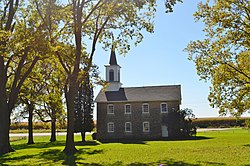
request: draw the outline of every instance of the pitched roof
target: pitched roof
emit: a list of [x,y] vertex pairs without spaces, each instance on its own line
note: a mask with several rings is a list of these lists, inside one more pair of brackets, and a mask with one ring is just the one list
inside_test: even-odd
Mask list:
[[111,51],[109,64],[112,65],[117,65],[116,55],[115,52],[115,48],[113,44],[112,47]]
[[168,86],[158,86],[138,87],[134,87],[122,88],[121,87],[119,91],[108,91],[104,92],[101,90],[97,96],[95,100],[95,102],[139,102],[160,101],[177,101],[181,102],[181,86],[179,85],[170,85]]

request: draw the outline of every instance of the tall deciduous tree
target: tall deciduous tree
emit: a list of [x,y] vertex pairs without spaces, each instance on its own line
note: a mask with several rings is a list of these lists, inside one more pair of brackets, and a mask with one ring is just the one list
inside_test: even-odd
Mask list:
[[[74,153],[77,151],[74,145],[74,100],[80,83],[84,82],[91,66],[92,66],[92,61],[95,51],[97,42],[102,42],[106,48],[111,45],[111,39],[114,39],[116,44],[119,46],[121,52],[125,53],[130,49],[129,40],[128,39],[136,40],[135,44],[140,43],[143,37],[142,32],[144,29],[149,32],[153,32],[153,19],[155,8],[155,0],[136,0],[132,1],[128,0],[99,0],[95,1],[77,0],[71,0],[64,8],[64,12],[60,14],[67,16],[60,22],[61,26],[67,27],[65,31],[61,31],[63,35],[59,42],[50,44],[55,47],[55,53],[60,61],[60,62],[66,73],[66,80],[64,90],[67,108],[67,128],[66,145],[64,151],[65,153],[70,154]],[[47,26],[47,30],[50,31],[53,24],[53,14],[57,12],[49,12],[51,13],[44,16],[40,9],[44,2],[51,4],[57,2],[53,0],[36,0],[37,8],[40,14]],[[166,7],[171,8],[178,0],[166,0]],[[86,53],[86,48],[83,46],[91,41],[90,52]],[[54,5],[49,5],[49,11],[55,11],[50,7]],[[83,69],[81,64],[82,64],[88,64]],[[70,59],[70,61],[65,61],[65,59]],[[69,40],[64,40],[66,38]]]
[[201,79],[208,81],[211,80],[210,93],[208,97],[212,107],[219,107],[219,114],[224,115],[230,113],[235,116],[239,116],[250,109],[250,41],[250,2],[245,0],[215,0],[212,2],[208,1],[205,3],[199,3],[198,10],[194,15],[197,21],[203,21],[205,25],[204,31],[206,35],[205,39],[191,42],[186,49],[189,54],[189,59],[195,62],[196,66],[197,72]]
[[[72,56],[72,66],[67,65],[63,60],[59,60],[67,73],[67,81],[65,84],[65,92],[67,107],[67,130],[66,145],[64,151],[65,153],[70,154],[74,153],[77,151],[74,145],[74,118],[75,114],[74,107],[74,100],[80,83],[86,80],[87,74],[92,65],[92,61],[96,47],[97,42],[103,42],[107,46],[111,41],[105,39],[112,39],[114,33],[118,34],[119,41],[125,41],[129,38],[136,38],[136,42],[139,43],[142,38],[141,30],[145,29],[150,32],[153,32],[152,20],[154,5],[154,1],[143,1],[139,6],[134,2],[125,0],[123,1],[118,1],[100,0],[96,2],[90,1],[73,0],[71,6],[71,12],[73,20],[73,25],[72,23],[74,38],[74,53]],[[91,50],[89,54],[84,53],[83,40],[82,36],[87,36],[87,41],[92,40]],[[122,46],[124,46],[124,50],[129,50],[129,44],[124,42]],[[81,63],[87,64],[82,75]],[[59,59],[62,59],[61,55],[62,51],[58,50],[58,55]],[[119,29],[119,31],[111,33],[111,32]]]
[[0,2],[0,21],[0,81],[1,79],[0,86],[0,130],[0,155],[7,153],[13,150],[10,145],[9,139],[10,117],[12,111],[16,104],[19,92],[24,82],[25,81],[37,62],[41,57],[41,56],[46,54],[47,47],[44,34],[41,30],[42,24],[39,24],[38,18],[32,14],[33,11],[31,7],[29,11],[25,12],[21,8],[17,18],[14,21],[14,15],[18,12],[19,4],[19,0],[5,0]]

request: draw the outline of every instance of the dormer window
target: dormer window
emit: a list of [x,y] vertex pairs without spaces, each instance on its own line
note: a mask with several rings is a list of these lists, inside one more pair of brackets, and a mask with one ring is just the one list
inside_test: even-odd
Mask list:
[[109,81],[114,81],[114,71],[115,70],[111,69],[109,71]]

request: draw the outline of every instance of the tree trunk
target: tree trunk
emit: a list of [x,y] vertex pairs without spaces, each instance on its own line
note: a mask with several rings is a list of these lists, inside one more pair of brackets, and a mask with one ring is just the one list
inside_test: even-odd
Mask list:
[[6,153],[14,151],[10,145],[9,135],[10,125],[10,114],[11,110],[8,105],[6,93],[6,83],[7,77],[5,72],[4,65],[3,57],[0,56],[0,95],[0,155],[2,155]]
[[56,120],[55,109],[52,109],[51,125],[51,135],[50,142],[55,142],[56,140]]
[[10,142],[9,136],[10,124],[10,110],[9,112],[7,103],[2,103],[0,102],[0,134],[0,155],[6,154],[7,153],[12,152],[15,150],[11,147]]
[[34,105],[32,103],[28,103],[27,101],[28,113],[29,113],[28,122],[28,135],[29,133],[28,138],[28,143],[26,144],[34,144],[33,135],[33,115]]
[[75,148],[74,137],[74,118],[75,114],[74,105],[75,95],[74,90],[72,93],[72,88],[74,87],[71,87],[68,93],[65,93],[66,97],[67,109],[67,128],[66,143],[65,147],[63,151],[68,155],[73,154],[77,152],[77,149]]
[[81,132],[82,142],[86,142],[85,137],[85,132],[83,131]]

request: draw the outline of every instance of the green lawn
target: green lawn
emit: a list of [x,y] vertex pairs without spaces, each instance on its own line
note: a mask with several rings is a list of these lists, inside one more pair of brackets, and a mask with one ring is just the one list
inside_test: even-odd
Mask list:
[[[126,142],[128,143],[103,143],[92,141],[88,141],[86,144],[76,143],[79,150],[79,152],[73,156],[67,156],[62,153],[65,137],[63,136],[58,137],[58,141],[55,143],[48,143],[49,137],[35,137],[36,144],[32,145],[26,145],[27,140],[16,140],[11,143],[16,150],[16,152],[10,153],[0,157],[0,165],[79,165],[98,165],[96,166],[105,165],[127,165],[131,166],[140,165],[155,165],[157,166],[161,164],[166,165],[190,165],[188,166],[197,165],[250,165],[250,133],[248,130],[240,129],[232,129],[234,130],[222,131],[216,131],[202,132],[197,135],[200,139],[196,140],[168,141]],[[76,141],[80,141],[80,137],[76,136]]]

